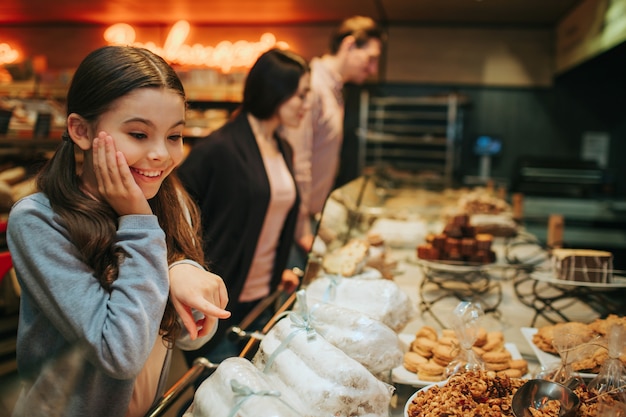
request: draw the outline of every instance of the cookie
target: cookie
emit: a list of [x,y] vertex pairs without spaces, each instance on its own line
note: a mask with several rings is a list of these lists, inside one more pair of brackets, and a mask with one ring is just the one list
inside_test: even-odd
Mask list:
[[510,369],[510,367],[508,361],[504,362],[485,362],[485,369],[492,371],[496,371],[496,372],[505,370]]
[[482,349],[486,351],[492,351],[501,349],[504,345],[504,334],[500,331],[493,331],[487,333],[486,341],[484,345],[481,346]]
[[454,330],[450,329],[443,329],[442,332],[442,337],[454,338],[455,340],[457,337],[456,333]]
[[510,368],[511,353],[505,350],[500,351],[492,351],[486,352],[481,356],[485,364],[485,368],[488,370],[497,371],[502,371]]
[[528,362],[524,359],[512,359],[509,361],[509,365],[511,369],[516,369],[520,371],[522,375],[526,374],[528,371]]
[[411,344],[411,350],[427,358],[432,357],[433,353],[432,354],[433,349],[437,346],[437,342],[433,340],[429,339],[425,337],[417,337]]
[[[593,338],[597,334],[591,326],[580,322],[566,322],[541,327],[533,336],[533,343],[540,349],[548,353],[559,354],[555,347],[555,338],[563,338],[567,345],[575,346],[584,344]],[[597,323],[595,327],[599,326]]]
[[494,363],[498,363],[509,362],[511,358],[511,354],[506,349],[501,351],[491,351],[485,352],[482,356],[483,362]]
[[483,357],[482,356],[486,351],[480,347],[474,346],[473,345],[472,349],[479,357]]
[[513,368],[509,368],[511,369],[506,369],[501,371],[497,371],[496,374],[498,376],[507,376],[510,378],[521,378],[524,374],[521,370]]
[[424,365],[428,363],[428,359],[414,352],[409,351],[404,354],[403,360],[403,364],[404,368],[410,372],[417,373],[420,366]]
[[482,327],[478,329],[478,330],[475,343],[474,342],[474,346],[479,347],[481,347],[485,345],[487,341],[487,331],[483,328]]
[[444,379],[444,375],[445,367],[438,364],[431,361],[421,367],[417,374],[418,379],[423,381],[434,382],[440,381]]
[[572,362],[571,366],[573,370],[577,372],[584,371],[590,371],[595,369],[598,364],[597,364],[596,360],[592,357],[588,357],[586,358]]
[[423,326],[416,332],[415,337],[416,339],[422,337],[435,341],[438,339],[438,335],[436,329],[431,326],[426,325],[424,326]]
[[445,367],[455,358],[458,352],[458,348],[449,345],[439,344],[433,349],[433,355],[432,360],[438,364]]
[[612,326],[615,325],[620,325],[626,328],[626,317],[621,317],[614,314],[610,314],[604,319],[599,318],[595,320],[588,325],[591,330],[601,335],[608,335]]
[[438,344],[442,345],[451,346],[458,346],[459,342],[457,338],[455,337],[446,336],[442,336],[438,341]]

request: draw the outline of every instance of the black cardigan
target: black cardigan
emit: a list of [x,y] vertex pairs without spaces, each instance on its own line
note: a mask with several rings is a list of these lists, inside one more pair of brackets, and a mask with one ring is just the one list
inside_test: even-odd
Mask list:
[[[261,155],[245,112],[241,113],[207,137],[199,140],[178,170],[178,174],[186,189],[199,205],[202,213],[203,245],[206,259],[212,272],[221,276],[228,290],[230,306],[237,303],[250,267],[270,200],[270,186]],[[300,196],[296,193],[296,199],[286,218],[278,245],[270,287],[273,292],[280,282],[294,238],[294,233]],[[293,150],[286,141],[276,136],[280,150],[293,179]]]

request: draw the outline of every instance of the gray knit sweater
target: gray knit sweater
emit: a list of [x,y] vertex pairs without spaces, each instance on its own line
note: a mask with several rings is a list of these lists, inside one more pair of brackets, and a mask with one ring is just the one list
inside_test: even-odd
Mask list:
[[[154,215],[120,216],[116,238],[118,245],[130,255],[120,264],[119,277],[112,285],[110,292],[104,290],[94,276],[91,268],[83,262],[75,245],[69,241],[67,230],[61,226],[45,194],[37,193],[20,200],[13,207],[8,220],[7,240],[21,290],[21,298],[17,345],[18,370],[24,386],[13,416],[125,416],[136,377],[142,369],[156,340],[169,292],[167,256],[165,236]],[[167,358],[161,377],[161,392],[170,363]],[[203,339],[194,341],[193,346],[207,341]]]

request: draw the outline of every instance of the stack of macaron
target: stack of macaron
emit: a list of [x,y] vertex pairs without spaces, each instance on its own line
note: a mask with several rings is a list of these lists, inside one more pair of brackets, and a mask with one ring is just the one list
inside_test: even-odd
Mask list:
[[[440,335],[436,329],[431,326],[426,325],[419,328],[404,357],[403,366],[410,372],[414,372],[419,380],[429,382],[437,382],[446,379],[446,367],[459,356],[461,347],[458,339],[454,331],[450,329],[443,329]],[[528,362],[523,359],[512,359],[511,354],[505,347],[504,337],[501,331],[489,331],[480,327],[473,347],[474,351],[484,364],[485,370],[494,372],[498,375],[507,375],[514,378],[522,377],[528,370]]]

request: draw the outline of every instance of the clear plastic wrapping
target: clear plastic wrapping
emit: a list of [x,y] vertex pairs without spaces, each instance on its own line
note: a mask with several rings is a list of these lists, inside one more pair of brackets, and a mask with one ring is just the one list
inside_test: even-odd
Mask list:
[[626,327],[616,324],[611,327],[607,336],[608,348],[608,359],[605,360],[597,376],[589,382],[588,387],[589,391],[597,394],[596,399],[608,411],[614,405],[615,401],[621,403],[622,407],[626,406],[626,370],[620,359],[626,340]]
[[379,376],[402,364],[403,358],[403,351],[400,346],[398,335],[386,325],[359,312],[347,309],[339,306],[326,303],[310,306],[313,328],[329,342],[366,367],[372,374]]
[[302,408],[299,399],[290,392],[277,390],[274,383],[247,359],[236,357],[232,357],[221,362],[216,371],[201,384],[196,391],[193,404],[183,417],[297,417],[301,415],[296,409]]
[[459,354],[446,368],[446,376],[467,371],[479,371],[485,369],[484,363],[472,349],[477,339],[480,328],[479,320],[484,314],[480,304],[465,301],[458,304],[453,312],[452,319],[453,328],[460,344]]
[[252,363],[261,369],[274,381],[275,385],[280,391],[292,390],[303,402],[302,416],[309,417],[346,416],[354,417],[359,416],[375,417],[388,415],[388,409],[393,391],[393,387],[377,379],[362,365],[331,344],[315,332],[308,323],[308,319],[300,317],[295,313],[290,313],[289,317],[282,318],[268,333],[263,339]]
[[336,276],[323,276],[310,283],[306,290],[307,299],[309,304],[326,302],[360,312],[372,318],[380,321],[396,332],[401,331],[416,314],[416,309],[409,297],[394,281],[382,279],[370,279],[344,278]]

